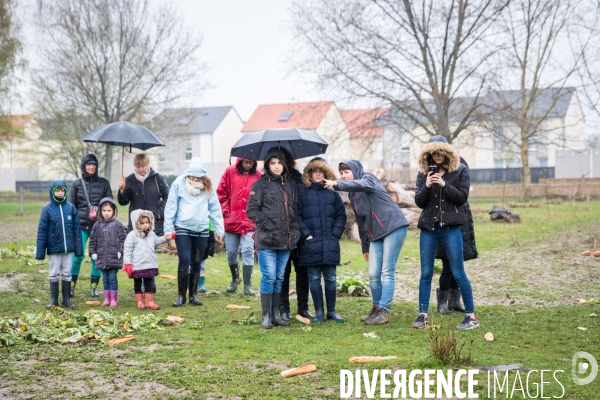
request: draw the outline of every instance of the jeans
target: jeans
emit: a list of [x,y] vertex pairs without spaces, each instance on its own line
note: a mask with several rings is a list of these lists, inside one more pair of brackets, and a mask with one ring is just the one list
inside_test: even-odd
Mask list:
[[243,235],[234,233],[225,232],[225,243],[228,265],[233,265],[238,263],[238,251],[241,243],[242,261],[243,265],[254,265],[254,241],[252,238],[253,232],[248,232]]
[[395,267],[408,231],[407,227],[402,227],[390,233],[382,239],[375,241],[371,241],[369,249],[369,279],[373,305],[383,308],[387,311],[390,311],[395,289]]
[[438,243],[441,240],[445,246],[452,273],[461,291],[465,307],[465,313],[474,313],[474,303],[471,285],[464,270],[463,249],[463,241],[460,227],[456,227],[440,226],[437,222],[433,231],[420,230],[420,244],[421,274],[419,288],[419,311],[427,314],[428,310],[431,291],[431,283],[434,271],[434,260]]
[[178,263],[178,274],[200,274],[201,262],[207,246],[208,237],[193,236],[183,235],[178,233],[175,238],[179,262]]
[[[84,256],[77,257],[73,252],[72,260],[71,275],[79,276],[82,262],[84,260]],[[86,245],[90,236],[91,236],[92,230],[85,230],[81,229],[82,241],[82,246],[85,255],[86,253]],[[101,271],[95,268],[95,262],[90,256],[91,264],[91,277],[99,277],[102,275]]]
[[281,292],[282,280],[283,282],[285,268],[290,254],[290,250],[258,250],[258,255],[259,267],[261,272],[260,293],[266,294],[271,293],[277,293]]
[[118,269],[109,269],[105,270],[102,270],[103,289],[106,290],[118,290],[118,284],[117,275]]
[[325,290],[336,290],[336,266],[332,265],[321,265],[319,266],[307,266],[307,270],[309,279],[309,284],[311,289],[318,289],[321,284],[321,276],[322,274],[325,285]]

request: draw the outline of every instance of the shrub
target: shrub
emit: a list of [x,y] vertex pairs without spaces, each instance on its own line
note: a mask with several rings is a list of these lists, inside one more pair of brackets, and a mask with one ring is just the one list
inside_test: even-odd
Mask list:
[[[430,315],[429,325],[425,328],[429,351],[431,356],[438,359],[445,365],[460,364],[471,364],[471,354],[473,341],[472,337],[469,342],[464,336],[457,339],[455,335],[455,328],[451,326],[448,317],[445,322],[443,315],[440,319],[439,325],[435,325],[433,317]],[[464,347],[468,343],[468,353],[465,357],[463,354]]]
[[347,276],[337,279],[337,290],[338,294],[346,294],[351,296],[360,297],[366,297],[370,296],[369,288],[368,283],[364,281],[360,275],[355,275],[351,277]]

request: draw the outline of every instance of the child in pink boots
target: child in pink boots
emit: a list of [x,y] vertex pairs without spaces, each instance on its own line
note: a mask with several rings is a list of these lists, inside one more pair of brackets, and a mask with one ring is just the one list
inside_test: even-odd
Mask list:
[[[155,290],[152,284],[152,278],[158,275],[158,263],[155,251],[156,247],[166,242],[165,240],[174,239],[175,233],[169,234],[169,237],[165,236],[159,237],[153,232],[155,222],[153,212],[146,210],[135,210],[131,212],[131,218],[133,229],[127,236],[125,243],[124,258],[125,266],[124,270],[130,277],[134,279],[134,290],[137,302],[138,309],[147,309],[157,310],[161,307],[154,303],[154,298]],[[142,281],[144,288],[144,292],[142,292]]]

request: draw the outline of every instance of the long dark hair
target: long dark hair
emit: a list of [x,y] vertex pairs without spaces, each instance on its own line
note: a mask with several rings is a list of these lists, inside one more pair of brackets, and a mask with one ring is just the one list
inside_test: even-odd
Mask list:
[[252,160],[253,162],[253,166],[249,171],[245,171],[242,164],[244,159],[243,159],[235,165],[238,171],[241,175],[243,175],[247,172],[251,175],[255,175],[257,170],[257,164],[256,160]]

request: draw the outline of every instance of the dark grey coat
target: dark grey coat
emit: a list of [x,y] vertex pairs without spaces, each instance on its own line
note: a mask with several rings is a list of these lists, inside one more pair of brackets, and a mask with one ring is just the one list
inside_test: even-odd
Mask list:
[[[108,220],[101,219],[101,207],[99,211],[100,218],[93,226],[89,244],[89,255],[97,254],[96,264],[96,268],[101,270],[112,269],[121,269],[123,265],[124,243],[127,236],[127,231],[121,222],[116,219],[117,213],[117,209],[115,201],[108,197],[101,200],[99,204],[101,205],[106,202],[113,204],[115,212],[112,219]],[[119,259],[118,252],[121,255]]]

